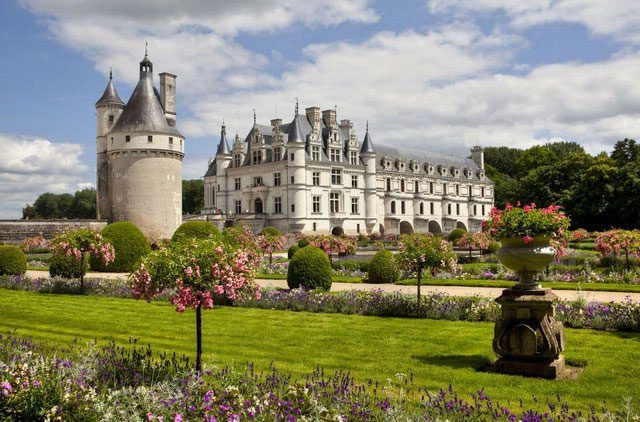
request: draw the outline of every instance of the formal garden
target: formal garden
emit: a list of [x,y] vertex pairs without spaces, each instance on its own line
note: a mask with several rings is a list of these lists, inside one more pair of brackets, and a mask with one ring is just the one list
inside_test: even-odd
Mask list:
[[[616,229],[598,233],[568,229],[569,219],[556,207],[518,206],[493,211],[483,233],[452,232],[448,238],[417,234],[398,236],[290,236],[270,227],[257,234],[245,227],[229,227],[221,232],[209,222],[186,221],[168,241],[150,243],[136,226],[125,222],[109,224],[100,234],[85,229],[66,233],[50,241],[33,237],[20,246],[0,246],[0,420],[467,420],[631,420],[638,419],[640,339],[640,304],[630,299],[620,302],[559,301],[549,289],[640,291],[640,232]],[[423,284],[509,287],[498,300],[420,292]],[[329,291],[335,282],[416,285],[415,294],[370,290]],[[256,279],[285,279],[288,288],[262,288]],[[47,270],[50,275],[27,276],[26,270]],[[517,319],[510,318],[513,300],[517,301]]]

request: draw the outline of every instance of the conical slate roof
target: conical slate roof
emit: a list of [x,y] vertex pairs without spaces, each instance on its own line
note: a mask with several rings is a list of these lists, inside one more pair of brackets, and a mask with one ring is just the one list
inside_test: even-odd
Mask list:
[[305,136],[303,131],[301,122],[298,120],[305,119],[306,121],[306,116],[300,115],[296,115],[291,123],[288,128],[288,138],[287,143],[305,143]]
[[361,154],[366,153],[374,153],[373,143],[372,143],[368,128],[368,124],[367,122],[367,127],[365,137],[362,144],[360,151]]
[[102,96],[96,103],[96,107],[103,105],[124,105],[124,103],[118,94],[113,84],[112,78],[110,74],[109,81]]
[[231,155],[231,150],[228,144],[226,136],[226,129],[225,125],[223,125],[221,131],[221,137],[220,142],[217,149],[216,156],[221,155]]
[[[162,107],[153,85],[153,76],[151,72],[141,72],[140,79],[131,96],[123,112],[111,132],[147,132],[160,133],[179,136],[182,136],[175,126],[169,126]],[[148,62],[146,55],[144,59]]]

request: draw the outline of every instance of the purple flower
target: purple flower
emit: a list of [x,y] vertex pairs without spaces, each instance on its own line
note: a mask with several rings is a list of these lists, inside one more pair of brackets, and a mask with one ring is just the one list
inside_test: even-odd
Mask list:
[[13,393],[13,391],[12,387],[9,382],[5,381],[0,384],[0,386],[2,389],[2,393],[5,397]]
[[179,414],[175,414],[174,418],[174,422],[183,422],[183,417],[181,413],[177,413]]

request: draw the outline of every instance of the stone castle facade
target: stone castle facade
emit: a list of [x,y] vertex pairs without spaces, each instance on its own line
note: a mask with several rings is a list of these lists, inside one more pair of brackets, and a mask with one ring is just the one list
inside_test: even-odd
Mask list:
[[111,75],[104,93],[95,105],[97,114],[97,218],[109,221],[129,221],[135,224],[151,239],[169,238],[182,221],[182,160],[184,156],[184,138],[176,127],[176,76],[169,73],[160,73],[160,91],[155,88],[153,78],[153,65],[146,54],[140,65],[139,81],[126,105],[117,94]]
[[259,231],[263,226],[274,226],[285,232],[350,234],[430,232],[447,233],[456,228],[479,232],[493,205],[494,185],[485,175],[483,149],[475,146],[471,151],[471,159],[406,149],[381,146],[374,147],[368,127],[363,140],[359,143],[350,120],[337,120],[336,110],[320,111],[320,107],[308,107],[305,114],[299,114],[296,106],[295,118],[288,124],[274,118],[268,126],[255,123],[244,140],[237,136],[229,146],[224,124],[216,153],[204,176],[204,212],[208,219],[227,225],[244,223]]

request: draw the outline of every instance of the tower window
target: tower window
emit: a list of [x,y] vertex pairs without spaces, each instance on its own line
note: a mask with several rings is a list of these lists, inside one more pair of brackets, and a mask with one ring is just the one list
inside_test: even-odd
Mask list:
[[131,136],[127,135],[125,137],[125,142],[130,142],[130,137]]
[[424,203],[421,202],[419,206],[420,213],[421,215],[424,214]]
[[460,204],[456,203],[456,215],[460,215]]
[[149,142],[153,142],[153,137],[152,135],[148,135],[147,139],[148,141]]
[[108,121],[111,125],[114,121],[114,117],[113,115],[109,115],[108,120]]
[[392,201],[390,205],[390,210],[391,214],[395,214],[396,212],[396,206],[395,201]]
[[169,137],[169,144],[172,145],[173,145],[173,137]]
[[401,201],[401,214],[405,214],[406,210],[405,203],[405,201]]

